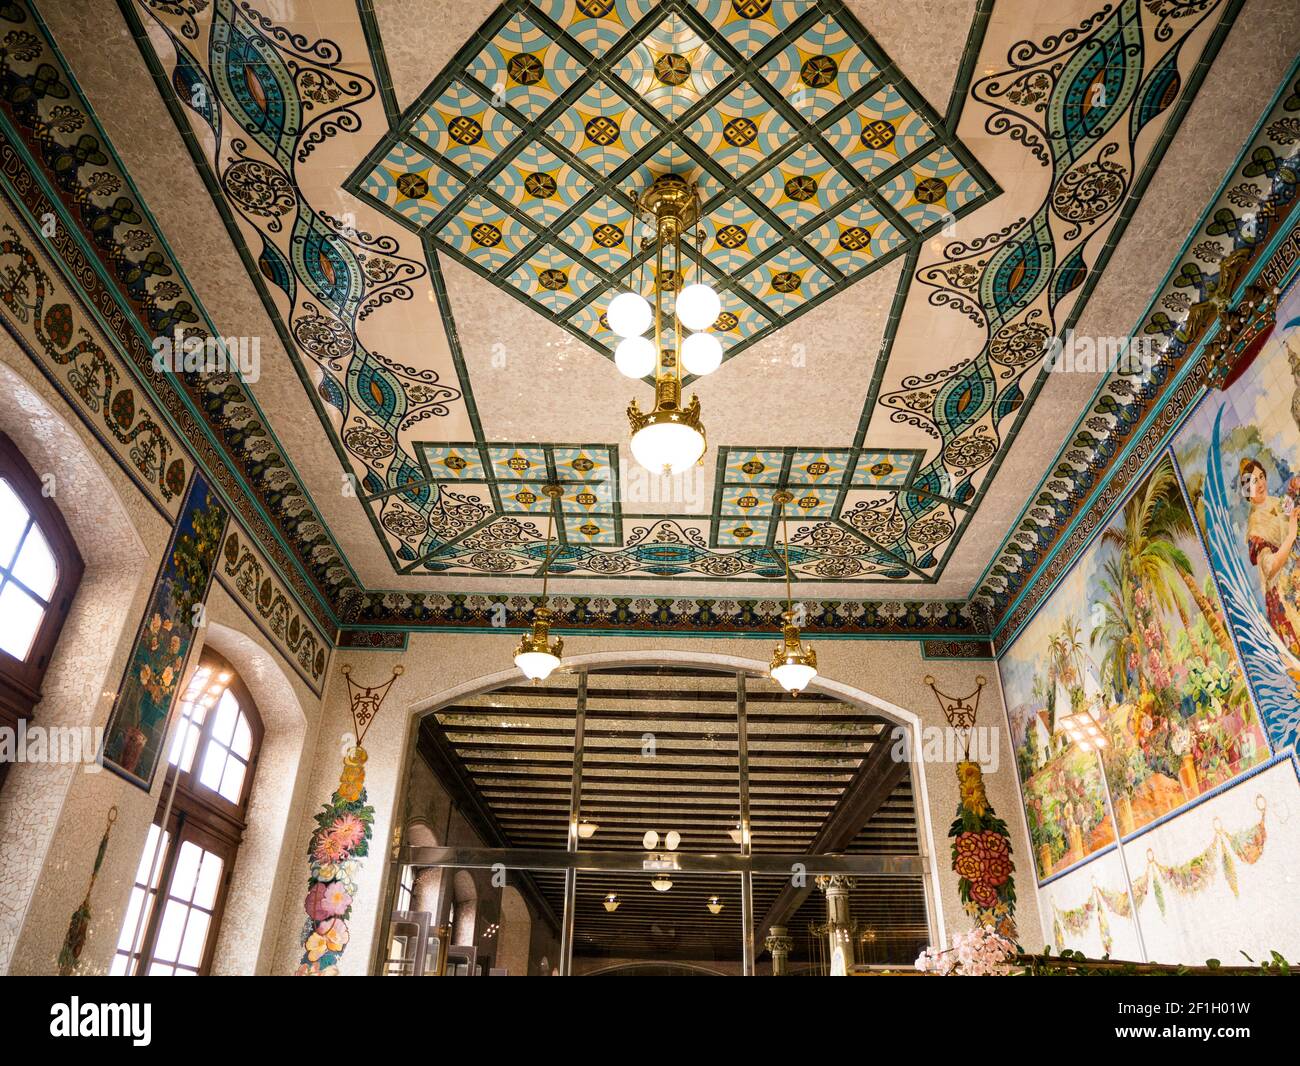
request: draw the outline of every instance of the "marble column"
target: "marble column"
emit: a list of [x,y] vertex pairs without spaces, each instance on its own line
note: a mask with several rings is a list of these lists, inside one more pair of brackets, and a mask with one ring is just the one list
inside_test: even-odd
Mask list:
[[827,910],[826,934],[828,942],[830,964],[829,973],[833,976],[846,976],[855,962],[853,935],[853,921],[851,915],[849,892],[855,882],[854,878],[843,875],[821,875],[816,878],[816,884],[826,897]]
[[792,939],[788,934],[788,928],[783,925],[772,925],[764,942],[765,946],[772,956],[772,976],[779,976],[788,975],[787,964],[788,956],[793,945]]

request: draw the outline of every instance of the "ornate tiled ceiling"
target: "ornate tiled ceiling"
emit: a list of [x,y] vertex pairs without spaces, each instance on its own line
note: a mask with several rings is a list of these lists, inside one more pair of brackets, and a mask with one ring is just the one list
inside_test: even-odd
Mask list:
[[[285,504],[327,534],[310,549],[319,573],[349,573],[372,591],[365,617],[395,619],[427,590],[509,590],[505,578],[536,578],[546,526],[534,490],[547,476],[562,478],[560,580],[591,592],[709,589],[752,596],[782,574],[771,525],[771,489],[789,483],[803,509],[791,529],[795,574],[831,596],[899,586],[965,598],[971,581],[947,590],[941,578],[971,518],[983,504],[1043,383],[1040,342],[1074,322],[1236,8],[1228,2],[1006,3],[976,9],[965,54],[947,49],[942,78],[927,64],[926,33],[907,34],[862,3],[701,3],[376,5],[284,4],[134,2],[121,5],[268,310],[287,359],[253,389],[312,496]],[[737,323],[722,370],[698,382],[711,438],[700,508],[649,504],[628,491],[622,405],[638,386],[616,376],[598,323],[603,292],[628,270],[627,195],[661,169],[694,173],[708,202],[707,261]],[[458,49],[403,24],[424,17],[462,26],[473,10],[483,26]],[[493,331],[510,350],[517,403],[492,373]],[[972,13],[953,4],[932,28],[935,41],[959,39]],[[943,117],[907,84],[906,76],[955,89]],[[802,346],[825,358],[797,374],[772,356]],[[307,388],[317,423],[285,406],[295,374]],[[927,220],[928,177],[942,178],[943,228]],[[897,63],[867,33],[880,18]],[[771,291],[781,269],[800,278],[790,293]],[[921,174],[925,161],[942,158],[957,170]],[[394,84],[428,83],[399,101]]]
[[728,359],[982,204],[995,185],[850,13],[837,4],[710,1],[699,5],[605,0],[506,3],[442,72],[357,170],[348,187],[433,241],[438,251],[455,258],[610,358],[616,341],[603,314],[608,301],[621,288],[641,287],[655,249],[631,225],[634,197],[665,172],[687,175],[701,190],[703,266],[724,302],[716,330]]

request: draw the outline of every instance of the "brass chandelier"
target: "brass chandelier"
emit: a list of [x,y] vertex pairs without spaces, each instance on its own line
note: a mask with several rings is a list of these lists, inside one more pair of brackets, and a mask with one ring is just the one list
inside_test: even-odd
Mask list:
[[514,654],[514,662],[521,672],[535,684],[540,680],[544,680],[560,665],[563,648],[563,638],[557,638],[552,645],[549,638],[550,622],[552,613],[547,606],[547,586],[549,566],[552,555],[555,503],[563,493],[559,484],[547,484],[542,491],[550,500],[546,549],[542,568],[543,584],[541,601],[535,609],[530,631],[524,634]]
[[[723,359],[721,343],[710,330],[721,313],[721,301],[715,290],[703,281],[699,250],[703,235],[696,229],[700,216],[699,194],[694,184],[678,174],[661,174],[644,194],[634,198],[634,218],[653,224],[655,245],[654,306],[636,291],[621,291],[610,303],[606,312],[610,328],[622,338],[615,352],[615,364],[628,377],[639,378],[655,372],[655,406],[644,413],[633,398],[628,407],[632,454],[643,467],[655,473],[679,474],[699,461],[708,447],[697,395],[683,406],[681,370],[699,376],[715,371]],[[696,243],[695,281],[685,284],[689,259],[682,256],[683,238]],[[670,314],[666,314],[664,291],[675,293]],[[672,329],[672,350],[664,349],[666,326]],[[644,333],[653,325],[653,342]]]
[[815,650],[810,646],[804,648],[792,603],[789,552],[788,527],[785,508],[795,497],[783,488],[772,496],[778,507],[778,517],[782,525],[784,545],[784,566],[788,609],[784,612],[783,641],[775,647],[770,665],[770,677],[796,698],[817,675],[817,659]]

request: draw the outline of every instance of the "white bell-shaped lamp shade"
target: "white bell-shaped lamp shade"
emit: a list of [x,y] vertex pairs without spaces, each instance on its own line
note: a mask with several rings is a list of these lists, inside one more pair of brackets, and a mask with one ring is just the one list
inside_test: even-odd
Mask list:
[[656,365],[656,355],[654,343],[647,337],[638,335],[623,338],[615,349],[615,363],[620,372],[629,378],[640,379],[654,372]]
[[536,681],[545,680],[560,664],[561,659],[550,653],[535,651],[525,651],[516,654],[514,660],[515,664],[529,681]]
[[796,695],[803,691],[806,687],[817,675],[817,670],[813,667],[802,663],[786,661],[772,668],[770,672],[771,677],[786,691]]
[[659,422],[645,425],[631,437],[630,445],[634,458],[651,473],[681,474],[699,461],[705,450],[706,444],[704,436],[695,428],[682,422]]
[[681,840],[681,836],[679,832],[675,830],[669,830],[665,837],[665,848],[670,851],[675,851],[680,844]]
[[622,292],[609,302],[606,313],[611,331],[624,338],[641,335],[648,329],[653,319],[653,311],[648,301],[639,294],[632,292]]
[[[708,285],[698,282],[685,286],[678,295],[676,302],[676,316],[685,327],[692,330],[704,330],[709,328],[717,319],[721,311],[721,303],[718,294]],[[612,313],[610,320],[612,325]]]
[[643,847],[648,851],[653,851],[657,846],[659,842],[659,834],[654,830],[647,830],[644,834],[642,839]]
[[700,376],[710,374],[720,366],[723,354],[722,344],[713,333],[698,332],[690,335],[683,342],[681,352],[682,367],[690,374]]
[[577,834],[580,839],[589,839],[594,836],[599,827],[597,823],[582,821],[577,827]]
[[673,887],[673,883],[668,877],[660,876],[651,880],[650,884],[657,892],[665,892],[669,890]]

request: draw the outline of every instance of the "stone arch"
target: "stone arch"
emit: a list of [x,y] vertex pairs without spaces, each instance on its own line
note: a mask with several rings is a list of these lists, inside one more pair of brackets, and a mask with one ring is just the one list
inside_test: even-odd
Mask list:
[[247,821],[224,910],[212,968],[212,974],[269,973],[278,908],[272,908],[277,873],[284,848],[293,846],[290,819],[294,787],[303,758],[307,718],[298,694],[279,657],[252,636],[235,627],[249,624],[223,587],[214,583],[208,602],[204,647],[211,647],[229,662],[250,692],[265,728],[248,808]]
[[496,965],[506,969],[508,975],[527,975],[532,933],[532,917],[526,902],[517,887],[507,884],[502,891],[500,902],[500,919],[499,944],[497,950]]
[[455,945],[465,945],[474,944],[477,932],[477,926],[479,895],[477,882],[472,872],[466,869],[458,869],[452,879],[450,901],[454,908],[454,918],[451,931],[451,943]]
[[[161,554],[171,523],[153,510],[99,446],[82,438],[88,431],[66,420],[52,389],[32,372],[30,364],[6,332],[0,331],[0,426],[40,475],[52,475],[56,502],[85,561],[85,570],[47,672],[32,724],[79,729],[102,726],[108,718],[134,630],[154,576],[153,558]],[[74,885],[69,871],[58,872],[72,857],[95,853],[109,807],[120,805],[123,819],[154,801],[106,773],[85,773],[75,764],[23,764],[13,766],[0,798],[0,973],[51,973],[69,917],[85,891],[79,864]]]

